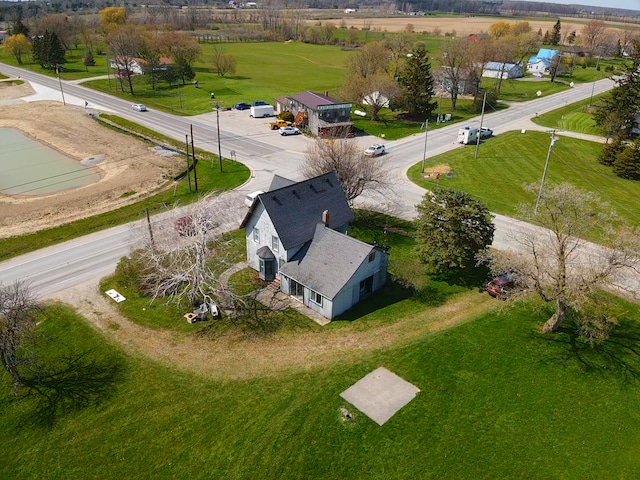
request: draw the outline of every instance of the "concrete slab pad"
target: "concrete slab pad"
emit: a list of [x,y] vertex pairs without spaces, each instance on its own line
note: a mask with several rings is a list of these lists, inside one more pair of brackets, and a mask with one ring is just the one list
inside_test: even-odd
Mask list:
[[380,425],[385,423],[403,407],[411,401],[420,390],[416,387],[383,367],[380,367],[367,375],[339,395],[359,410]]

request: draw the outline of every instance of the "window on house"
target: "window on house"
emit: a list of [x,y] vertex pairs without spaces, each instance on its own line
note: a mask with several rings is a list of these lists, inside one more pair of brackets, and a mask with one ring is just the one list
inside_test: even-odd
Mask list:
[[360,282],[360,298],[363,298],[368,295],[372,293],[373,289],[373,280],[374,278],[375,277],[371,276]]
[[258,228],[254,228],[253,233],[253,241],[256,243],[260,243],[260,232]]
[[311,301],[319,305],[320,306],[322,306],[323,297],[318,293],[313,291],[310,291],[310,297]]
[[368,261],[371,262],[375,260],[376,253],[377,252],[373,251],[369,254]]
[[277,236],[272,236],[272,251],[277,253],[278,251],[279,253],[279,240]]

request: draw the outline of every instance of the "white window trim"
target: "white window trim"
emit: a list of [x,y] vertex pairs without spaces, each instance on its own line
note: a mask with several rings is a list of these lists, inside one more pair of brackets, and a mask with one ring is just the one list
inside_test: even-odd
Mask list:
[[253,232],[253,241],[256,243],[260,243],[260,232],[259,228],[254,227]]
[[[313,291],[314,290],[309,289],[310,295],[310,301],[317,305],[321,307],[323,306],[323,296],[317,292]],[[320,302],[316,301],[316,297],[320,297]]]
[[276,235],[272,235],[272,248],[273,252],[279,253],[279,248],[280,244],[279,239]]

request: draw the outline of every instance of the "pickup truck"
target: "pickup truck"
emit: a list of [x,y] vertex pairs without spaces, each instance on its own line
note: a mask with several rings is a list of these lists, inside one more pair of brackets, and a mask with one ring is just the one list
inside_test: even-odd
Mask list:
[[279,119],[278,118],[275,122],[269,123],[269,126],[271,130],[277,130],[283,127],[291,126],[292,122]]

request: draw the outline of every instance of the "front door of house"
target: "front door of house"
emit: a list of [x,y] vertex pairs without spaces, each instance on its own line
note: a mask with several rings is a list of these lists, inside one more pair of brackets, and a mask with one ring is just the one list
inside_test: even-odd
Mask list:
[[274,279],[275,275],[274,263],[274,259],[259,259],[259,267],[260,269],[259,274],[261,279],[266,281],[270,281]]

